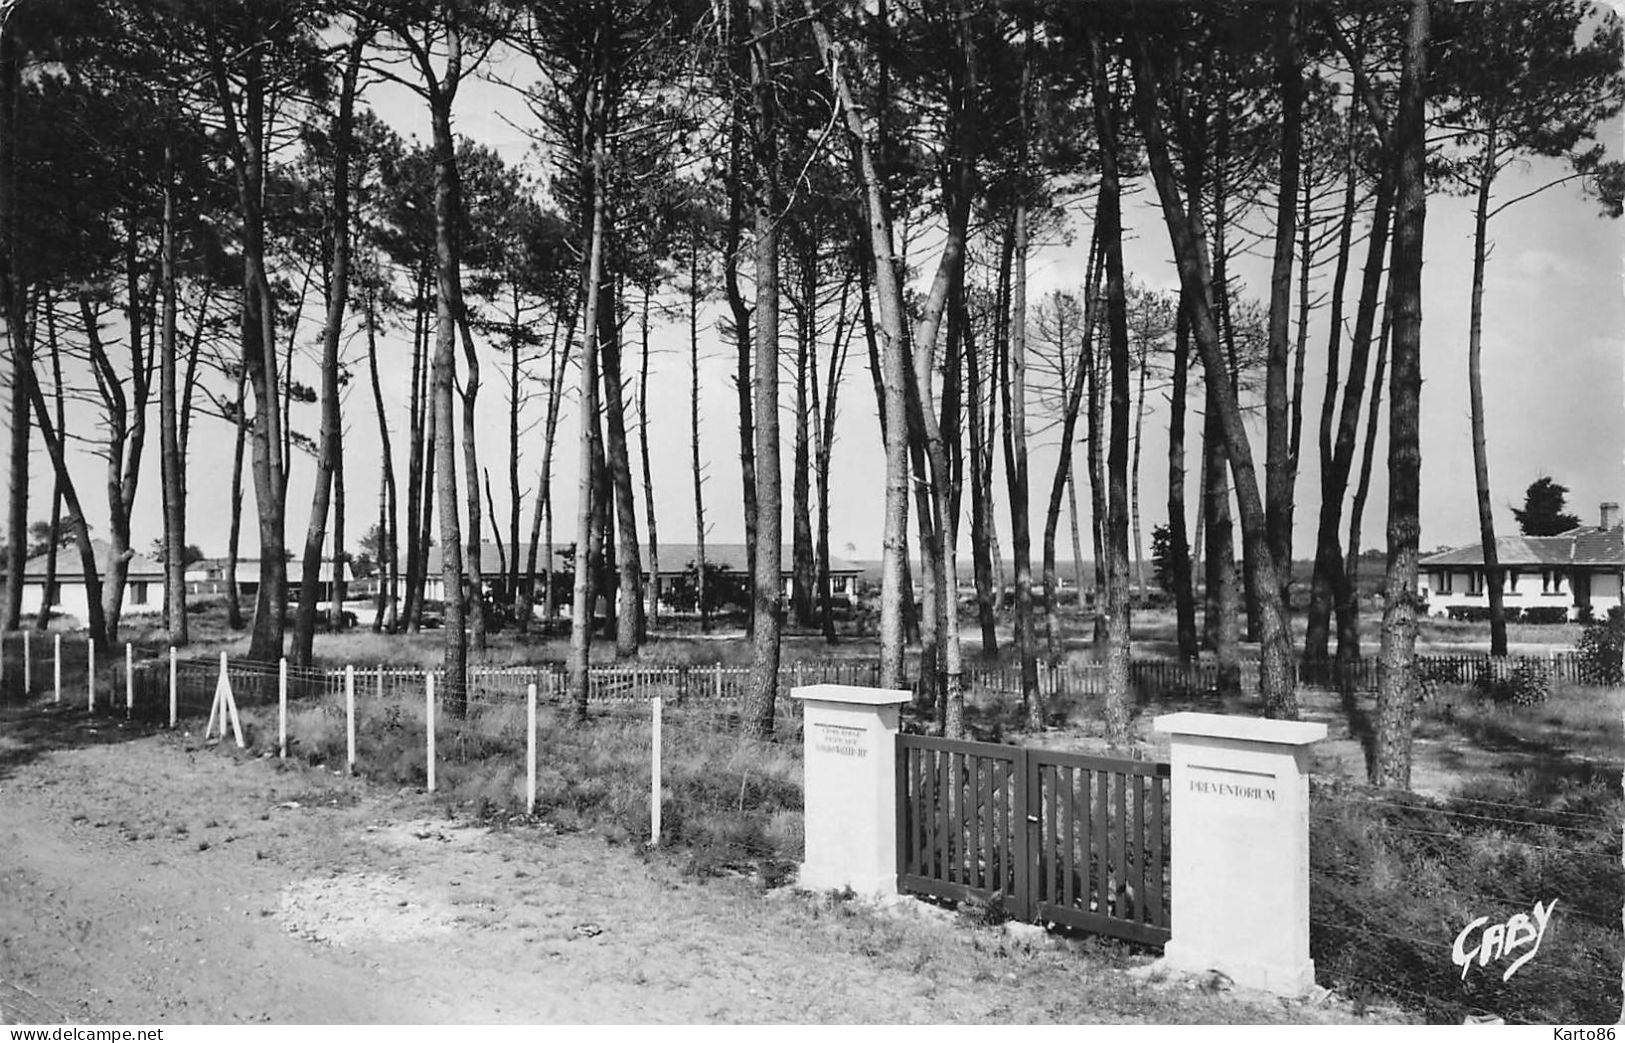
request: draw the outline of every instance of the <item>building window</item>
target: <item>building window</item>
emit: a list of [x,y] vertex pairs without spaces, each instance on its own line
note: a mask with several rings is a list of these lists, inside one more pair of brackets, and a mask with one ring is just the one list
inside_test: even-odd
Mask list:
[[1505,587],[1507,591],[1516,593],[1519,575],[1519,570],[1515,568],[1506,571],[1506,578]]
[[144,581],[136,581],[131,583],[130,592],[130,599],[132,604],[137,605],[144,605],[148,603],[148,583]]
[[1556,594],[1561,592],[1561,573],[1554,569],[1542,569],[1542,594]]
[[1473,569],[1468,572],[1468,595],[1473,596],[1483,595],[1485,589],[1485,577],[1482,569]]
[[1453,574],[1448,570],[1441,570],[1435,574],[1435,588],[1437,593],[1449,595],[1453,593]]
[[844,576],[831,576],[831,592],[837,594],[845,594],[847,587],[847,578]]

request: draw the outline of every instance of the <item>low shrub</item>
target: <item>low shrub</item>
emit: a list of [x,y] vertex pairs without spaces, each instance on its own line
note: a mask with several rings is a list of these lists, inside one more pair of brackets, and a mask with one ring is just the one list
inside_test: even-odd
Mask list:
[[1587,623],[1575,646],[1581,665],[1582,679],[1589,683],[1612,686],[1625,683],[1625,611],[1617,606],[1611,608],[1606,620],[1595,620]]
[[1509,704],[1519,706],[1532,706],[1545,703],[1551,696],[1553,684],[1553,672],[1547,663],[1537,659],[1519,658],[1505,677],[1499,677],[1492,659],[1480,662],[1474,684],[1479,692],[1499,704]]
[[1524,609],[1518,620],[1524,623],[1546,625],[1561,624],[1568,621],[1568,608],[1564,606],[1537,606]]

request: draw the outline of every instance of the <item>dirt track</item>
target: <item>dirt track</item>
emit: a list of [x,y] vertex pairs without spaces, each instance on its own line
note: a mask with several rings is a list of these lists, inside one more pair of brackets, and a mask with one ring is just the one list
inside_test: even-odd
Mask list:
[[457,823],[419,793],[389,792],[322,771],[251,760],[178,734],[151,734],[79,712],[0,711],[0,1011],[12,1019],[137,1023],[842,1022],[1357,1020],[1335,1008],[1291,1009],[1131,979],[1123,970],[1132,960],[1015,944],[1000,932],[916,914],[880,913],[786,890],[764,894],[748,879],[697,881],[663,856],[652,861],[588,835],[558,835],[541,825],[495,830]]

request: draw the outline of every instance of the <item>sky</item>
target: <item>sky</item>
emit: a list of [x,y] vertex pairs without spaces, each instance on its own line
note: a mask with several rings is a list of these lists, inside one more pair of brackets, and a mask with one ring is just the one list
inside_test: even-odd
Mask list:
[[[1600,502],[1625,500],[1625,330],[1620,222],[1608,220],[1570,183],[1518,204],[1495,219],[1486,281],[1483,362],[1491,481],[1498,533],[1517,532],[1511,513],[1529,483],[1547,473],[1570,489],[1568,510],[1594,525]],[[1472,223],[1470,200],[1434,193],[1428,199],[1423,295],[1422,548],[1469,543],[1477,538],[1466,376]],[[860,346],[856,346],[842,394],[831,491],[831,552],[850,559],[877,559],[881,551],[884,468],[873,393]],[[678,321],[652,329],[650,441],[660,540],[693,543],[695,530],[689,455],[687,327]],[[703,318],[700,419],[709,541],[743,540],[732,349],[715,325]],[[193,440],[187,538],[211,556],[225,555],[229,520],[230,428],[221,420],[200,416]],[[377,517],[381,448],[367,382],[359,378],[346,389],[345,458],[350,546]],[[531,144],[516,126],[529,115],[510,89],[473,81],[459,94],[454,129],[520,162]],[[1312,315],[1307,367],[1303,464],[1298,479],[1294,555],[1312,558],[1319,496],[1314,446],[1326,341],[1326,314]],[[1125,205],[1127,263],[1132,277],[1154,288],[1178,286],[1154,192],[1143,190]],[[491,472],[497,517],[507,524],[506,392],[499,353],[486,353],[479,434],[480,463]],[[1046,245],[1030,261],[1031,302],[1054,289],[1082,293],[1089,221],[1081,203],[1069,216],[1073,245]],[[1167,411],[1153,393],[1145,415],[1141,492],[1143,541],[1148,556],[1151,528],[1166,521]],[[381,348],[404,523],[409,335],[397,330]],[[573,539],[578,420],[572,395],[561,420],[554,462],[555,541],[561,546]],[[143,552],[162,534],[155,401],[132,541]],[[403,134],[427,135],[421,100],[397,85],[378,84],[365,99]],[[288,487],[287,541],[302,546],[314,476],[314,461],[298,453]],[[1031,461],[1035,559],[1056,452],[1053,433],[1035,437]],[[102,464],[80,451],[72,467],[96,535],[108,531]],[[1386,492],[1382,438],[1364,530],[1366,547],[1383,546]],[[1502,176],[1495,198],[1509,199],[1553,178],[1557,168],[1544,162]],[[542,444],[538,430],[523,441],[521,470],[526,488],[522,531],[528,532]],[[49,514],[50,467],[36,438],[30,518]],[[308,315],[299,333],[299,377],[314,386],[317,322]],[[788,503],[793,385],[781,380],[785,494]],[[252,482],[246,481],[243,555],[255,553]],[[1265,260],[1241,266],[1252,297],[1266,292]],[[1625,128],[1617,121],[1600,136],[1613,156],[1625,155]],[[928,279],[936,258],[929,240],[912,256]],[[300,406],[295,428],[315,434],[316,406]],[[1194,437],[1188,447],[1190,503],[1200,462]],[[1001,545],[1009,554],[1009,516],[1000,492]],[[69,424],[88,434],[96,419],[80,408]],[[347,350],[365,378],[364,344],[356,338]],[[1262,475],[1263,435],[1255,420],[1254,452]],[[634,329],[625,365],[630,372],[637,364]],[[1072,557],[1063,516],[1060,558]],[[1087,554],[1087,486],[1080,484]],[[646,526],[641,486],[637,503],[640,531]],[[539,400],[526,412],[527,423],[542,415]],[[968,524],[962,524],[961,553],[969,552]],[[633,460],[634,482],[642,482],[642,465]]]

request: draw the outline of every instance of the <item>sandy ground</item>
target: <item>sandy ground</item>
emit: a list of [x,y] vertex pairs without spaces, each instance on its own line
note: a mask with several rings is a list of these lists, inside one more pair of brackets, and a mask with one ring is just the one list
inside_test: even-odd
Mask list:
[[562,835],[538,824],[496,830],[457,821],[424,796],[204,746],[196,738],[35,708],[0,710],[0,1019],[39,1022],[196,1023],[797,1022],[1359,1021],[1332,996],[1302,1005],[1145,978],[1146,956],[1097,955],[967,924],[912,902],[885,912],[785,888],[765,893],[752,880],[685,877],[679,859],[643,855],[587,834]]

